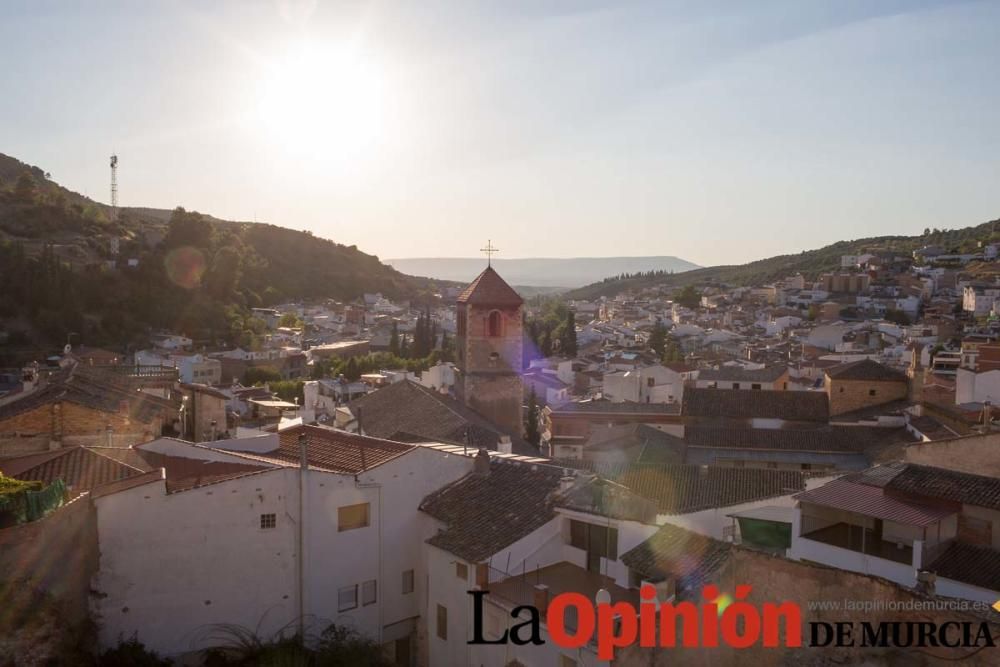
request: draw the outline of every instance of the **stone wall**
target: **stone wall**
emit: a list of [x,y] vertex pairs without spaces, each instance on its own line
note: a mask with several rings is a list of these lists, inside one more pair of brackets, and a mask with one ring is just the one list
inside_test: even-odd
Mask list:
[[464,398],[467,406],[490,421],[507,430],[515,436],[521,436],[523,429],[522,403],[523,389],[521,379],[516,375],[504,375],[492,376],[474,375],[464,377]]
[[945,468],[973,474],[1000,477],[1000,433],[992,433],[930,442],[909,444],[905,449],[905,458],[907,462]]
[[[809,623],[813,621],[832,623],[847,621],[859,624],[863,621],[928,621],[936,623],[969,621],[976,624],[988,618],[994,622],[990,627],[994,639],[1000,638],[1000,618],[995,614],[989,617],[977,613],[946,610],[914,611],[809,610],[808,601],[928,601],[927,597],[883,579],[844,571],[820,565],[790,560],[747,549],[736,549],[713,581],[723,593],[732,594],[738,584],[751,584],[753,589],[746,601],[759,608],[766,602],[777,603],[788,600],[799,603],[802,612],[803,644],[809,644]],[[950,648],[812,648],[765,648],[758,645],[738,651],[727,647],[708,648],[642,649],[635,647],[621,653],[615,664],[629,667],[678,665],[682,666],[737,665],[744,667],[768,667],[774,665],[811,665],[860,664],[875,666],[946,665],[962,658],[961,665],[977,666],[996,665],[997,648],[987,648],[972,655],[974,649]],[[854,631],[860,644],[861,625],[854,625]]]
[[40,520],[0,530],[0,579],[41,590],[51,595],[60,605],[70,622],[80,621],[88,615],[89,595],[91,578],[98,570],[98,543],[96,515],[89,495],[85,494]]
[[[860,409],[879,405],[901,399],[907,398],[909,390],[907,382],[842,380],[828,379],[827,390],[830,406],[830,415],[834,416]],[[875,391],[874,397],[870,392]]]

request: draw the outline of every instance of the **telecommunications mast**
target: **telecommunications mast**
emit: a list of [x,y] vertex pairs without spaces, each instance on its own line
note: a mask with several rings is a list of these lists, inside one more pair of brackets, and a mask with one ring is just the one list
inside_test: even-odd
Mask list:
[[112,221],[117,219],[118,206],[117,185],[117,171],[118,159],[117,155],[112,155],[110,158],[111,180],[111,217]]

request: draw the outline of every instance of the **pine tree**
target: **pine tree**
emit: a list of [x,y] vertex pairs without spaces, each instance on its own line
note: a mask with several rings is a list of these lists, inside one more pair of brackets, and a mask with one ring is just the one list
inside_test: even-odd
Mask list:
[[563,355],[573,357],[577,356],[578,350],[578,346],[576,330],[575,313],[572,311],[568,311],[560,339],[560,349]]
[[398,324],[397,322],[393,322],[389,345],[389,350],[390,354],[397,357],[400,356],[400,341],[399,337]]
[[361,378],[361,371],[355,358],[356,357],[351,357],[348,361],[344,369],[344,377],[350,381],[355,381]]
[[663,357],[666,350],[666,343],[667,331],[661,320],[658,317],[651,333],[649,341],[649,348],[656,353],[658,357]]
[[540,411],[538,405],[537,398],[534,386],[532,386],[529,395],[525,423],[525,440],[533,445],[537,447],[540,441],[540,423],[539,425]]

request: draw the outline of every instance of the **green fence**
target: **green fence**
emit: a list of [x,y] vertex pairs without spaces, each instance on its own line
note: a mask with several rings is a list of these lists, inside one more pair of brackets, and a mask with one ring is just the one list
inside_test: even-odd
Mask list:
[[63,505],[65,497],[65,485],[60,478],[47,487],[37,491],[26,490],[24,492],[0,496],[0,525],[19,524],[38,520],[53,510]]

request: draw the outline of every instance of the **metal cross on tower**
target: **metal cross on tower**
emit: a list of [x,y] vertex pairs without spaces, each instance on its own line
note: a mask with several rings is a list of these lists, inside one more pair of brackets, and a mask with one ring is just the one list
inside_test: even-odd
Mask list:
[[112,220],[116,220],[118,211],[117,180],[117,171],[118,159],[117,155],[112,155],[110,158],[111,180],[111,216]]
[[488,266],[491,266],[491,260],[492,254],[499,252],[499,249],[493,247],[491,242],[489,239],[485,247],[479,251],[486,254],[488,259]]

